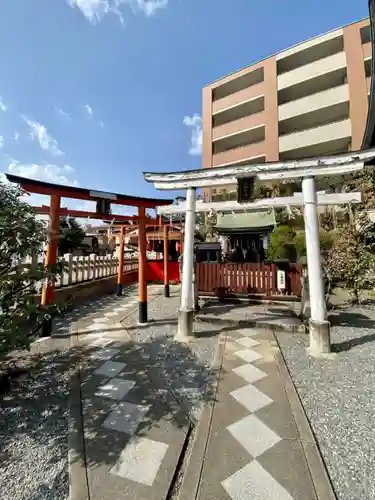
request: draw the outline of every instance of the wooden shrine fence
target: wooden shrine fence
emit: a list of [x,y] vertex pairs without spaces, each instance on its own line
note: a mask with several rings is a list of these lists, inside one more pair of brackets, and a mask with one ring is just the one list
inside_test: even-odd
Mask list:
[[300,268],[295,264],[289,264],[288,269],[285,273],[285,290],[279,290],[277,286],[277,268],[276,264],[251,263],[229,263],[225,264],[217,263],[198,263],[196,273],[197,287],[200,294],[224,296],[227,295],[255,295],[278,296],[299,296],[301,291],[300,274]]

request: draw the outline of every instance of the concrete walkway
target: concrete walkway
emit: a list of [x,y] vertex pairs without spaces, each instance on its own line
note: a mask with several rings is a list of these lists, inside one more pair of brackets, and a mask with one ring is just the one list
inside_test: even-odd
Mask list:
[[159,500],[163,499],[200,500],[253,500],[328,499],[333,498],[317,448],[271,330],[241,329],[234,321],[224,323],[196,322],[194,337],[187,345],[173,341],[177,326],[178,290],[174,290],[170,299],[162,297],[162,287],[150,287],[149,324],[144,326],[137,325],[137,297],[133,289],[123,298],[108,297],[101,302],[99,311],[88,307],[87,312],[73,323],[73,352],[79,353],[79,369],[71,385],[70,438],[70,460],[71,500]]
[[[271,332],[251,329],[241,329],[222,336],[223,361],[216,399],[206,417],[210,421],[207,427],[203,421],[199,426],[194,447],[181,492],[181,500],[195,499],[206,500],[267,500],[275,499],[279,500],[332,498],[329,484],[316,447],[298,400],[293,396],[293,390],[289,385],[277,345]],[[317,495],[313,480],[319,483],[322,495]]]

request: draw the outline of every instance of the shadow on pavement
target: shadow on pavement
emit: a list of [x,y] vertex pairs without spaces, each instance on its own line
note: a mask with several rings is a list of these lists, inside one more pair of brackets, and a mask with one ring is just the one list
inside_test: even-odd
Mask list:
[[375,321],[369,318],[369,317],[362,313],[351,311],[346,311],[338,310],[333,314],[329,315],[328,319],[333,326],[343,326],[350,327],[371,329],[375,328]]
[[[0,431],[0,458],[3,470],[23,458],[12,454],[13,442],[22,441],[25,433],[38,445],[53,449],[47,468],[67,459],[68,446],[67,441],[68,398],[76,418],[71,421],[71,433],[79,437],[82,432],[79,416],[83,414],[87,466],[95,467],[102,465],[114,465],[131,436],[101,426],[109,413],[115,409],[119,402],[95,394],[97,387],[110,379],[93,374],[94,370],[105,362],[100,357],[101,348],[90,345],[79,345],[67,351],[54,350],[40,353],[20,353],[16,355],[17,366],[25,366],[28,371],[27,375],[13,383],[9,392],[0,399],[0,416],[5,432]],[[136,436],[147,435],[149,429],[168,424],[185,432],[196,422],[202,403],[214,401],[217,370],[212,369],[199,359],[190,345],[174,342],[172,338],[156,338],[141,342],[112,342],[110,346],[120,352],[110,360],[126,363],[125,371],[117,376],[136,382],[134,386],[126,396],[124,401],[149,408],[137,427]],[[72,441],[78,461],[82,461],[82,442],[79,438]],[[37,498],[37,491],[30,491],[30,498]]]

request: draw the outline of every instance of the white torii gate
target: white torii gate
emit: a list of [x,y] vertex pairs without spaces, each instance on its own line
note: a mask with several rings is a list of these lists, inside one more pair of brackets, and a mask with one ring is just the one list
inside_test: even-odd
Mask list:
[[[363,169],[364,163],[375,159],[375,149],[366,150],[294,161],[256,164],[167,173],[144,173],[145,180],[154,184],[158,190],[179,190],[186,189],[186,202],[177,206],[170,206],[159,209],[159,213],[185,212],[185,238],[180,310],[177,339],[186,341],[193,331],[192,285],[195,219],[195,211],[240,211],[291,205],[304,205],[304,213],[311,314],[309,323],[310,339],[310,353],[322,354],[330,352],[330,334],[325,303],[324,286],[321,264],[317,208],[318,203],[334,205],[345,203],[357,203],[361,201],[361,193],[316,194],[315,176],[330,176],[350,173]],[[196,200],[196,188],[221,186],[237,184],[238,179],[255,176],[259,181],[286,180],[302,178],[302,195],[281,198],[261,199],[250,203],[226,202],[203,203]]]

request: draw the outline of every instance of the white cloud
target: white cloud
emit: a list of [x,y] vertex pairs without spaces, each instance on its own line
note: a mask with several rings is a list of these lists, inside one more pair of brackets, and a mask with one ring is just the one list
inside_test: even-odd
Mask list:
[[[71,166],[67,165],[60,167],[54,164],[23,164],[13,159],[9,159],[10,163],[7,170],[10,173],[20,176],[52,183],[74,186],[78,185],[75,171]],[[22,197],[25,202],[33,206],[50,205],[50,197],[33,193],[27,193]],[[66,198],[63,198],[63,207],[67,206],[72,209],[80,209],[76,203],[80,201]],[[4,173],[0,173],[0,182],[9,183]],[[44,219],[48,216],[42,215],[38,215],[38,218]]]
[[104,128],[104,123],[105,122],[101,121],[99,123],[100,128]]
[[59,184],[77,186],[78,184],[76,178],[75,170],[69,165],[60,166],[53,164],[23,164],[13,159],[8,166],[8,172],[19,176],[42,181]]
[[4,140],[3,136],[0,135],[0,148],[1,150],[4,146]]
[[157,10],[166,8],[168,5],[168,0],[67,0],[67,2],[70,7],[79,9],[88,21],[94,24],[98,23],[108,14],[113,14],[117,16],[122,24],[124,21],[122,11],[122,7],[126,6],[131,8],[135,12],[139,11],[148,17],[155,13]]
[[4,112],[7,110],[7,106],[5,105],[1,96],[0,97],[0,109],[3,113]]
[[24,116],[22,116],[23,120],[26,122],[30,129],[30,135],[32,139],[37,141],[42,149],[49,152],[56,156],[64,154],[59,148],[57,141],[53,137],[48,134],[46,127],[38,122],[31,120]]
[[71,120],[71,118],[69,114],[60,108],[56,106],[55,109],[59,115],[66,119]]
[[93,116],[93,111],[91,107],[87,104],[85,104],[84,107],[85,111],[91,119]]
[[201,155],[202,151],[202,119],[199,114],[195,114],[192,116],[185,116],[183,120],[184,125],[186,125],[191,131],[189,154],[195,156]]
[[155,13],[157,10],[166,8],[168,5],[168,0],[128,0],[128,2],[134,10],[140,10],[148,17]]
[[17,132],[13,134],[15,135],[13,136],[15,141],[18,141],[20,137],[20,134]]

